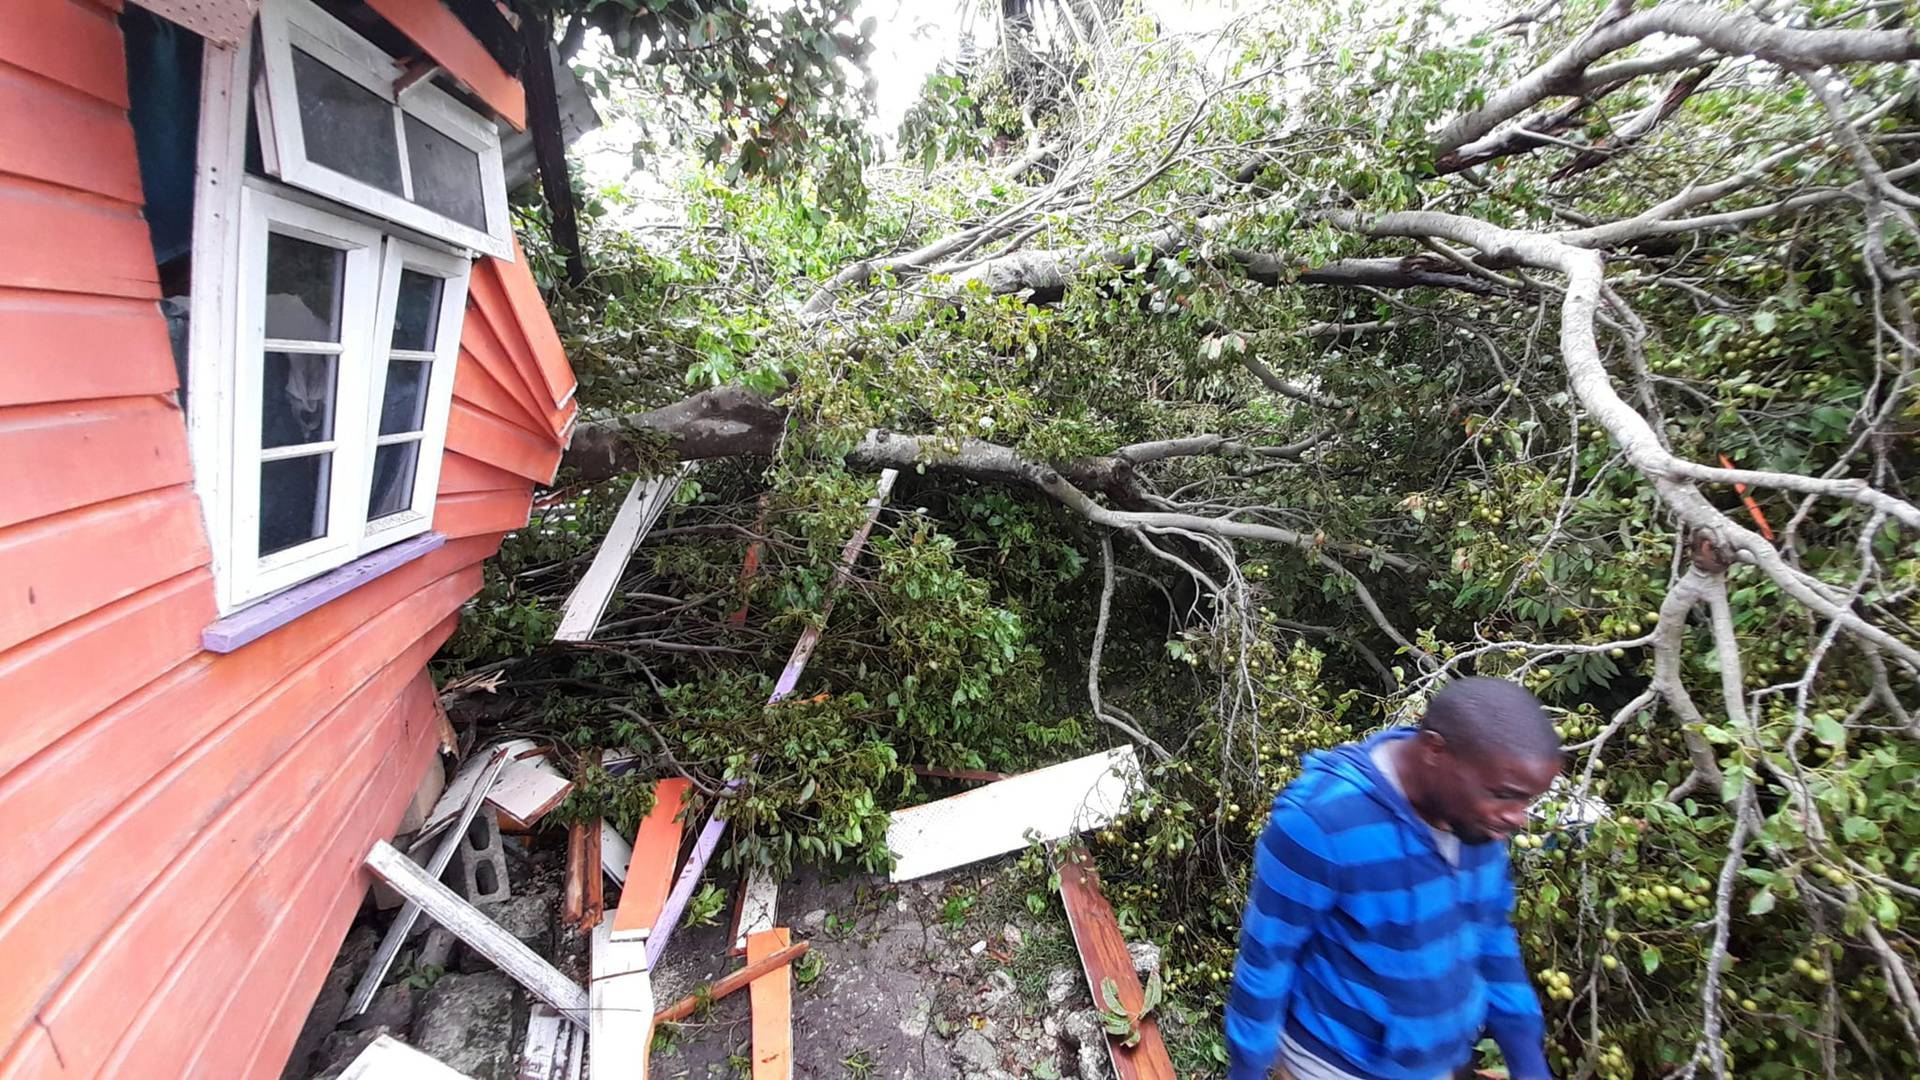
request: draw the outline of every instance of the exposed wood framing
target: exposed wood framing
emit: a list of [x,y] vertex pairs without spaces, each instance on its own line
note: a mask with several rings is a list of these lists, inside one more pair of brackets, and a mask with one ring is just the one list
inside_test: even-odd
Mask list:
[[[794,1074],[792,1048],[791,967],[783,965],[754,979],[750,986],[752,1021],[751,1046],[753,1080],[792,1080]],[[749,963],[773,956],[790,944],[787,928],[777,928],[750,935],[747,945]]]
[[[777,704],[793,691],[811,655],[817,648],[840,587],[847,582],[898,476],[898,470],[886,469],[879,476],[874,496],[868,500],[866,518],[844,547],[828,592],[824,600],[818,625],[809,627],[801,635],[768,700],[768,705]],[[665,906],[646,942],[649,963],[657,963],[725,830],[726,822],[720,809],[716,808],[698,838],[685,866],[676,880]]]
[[588,641],[597,628],[635,550],[658,520],[688,471],[684,465],[671,476],[657,476],[635,481],[587,570],[567,599],[554,641]]
[[567,978],[534,951],[485,916],[385,841],[378,841],[364,860],[368,869],[422,909],[430,917],[575,1024],[586,1026],[589,1005],[587,992]]
[[[509,748],[501,746],[485,759],[475,758],[456,780],[457,786],[471,773],[471,782],[465,784],[466,798],[455,828],[445,833],[430,860],[426,872],[436,883],[449,864],[463,837],[483,804],[494,781],[509,762]],[[343,1020],[366,1012],[385,979],[387,973],[423,911],[421,906],[409,900],[396,915],[343,1013]]]
[[570,182],[552,54],[548,47],[553,34],[546,13],[524,2],[517,7],[527,59],[522,73],[530,130],[542,180],[542,189],[549,207],[553,243],[564,255],[568,281],[577,288],[585,282],[586,272]]
[[903,882],[1020,849],[1036,837],[1045,843],[1109,823],[1125,810],[1129,800],[1144,782],[1133,746],[1124,746],[1013,777],[947,798],[892,813],[886,839],[897,860],[889,880]]
[[[1058,861],[1060,891],[1077,950],[1081,958],[1093,999],[1103,1003],[1103,982],[1113,981],[1122,1010],[1135,1017],[1144,1002],[1144,993],[1111,906],[1102,893],[1092,859],[1077,843],[1062,846]],[[1117,1080],[1177,1080],[1156,1019],[1151,1014],[1136,1021],[1140,1038],[1132,1048],[1123,1045],[1123,1037],[1108,1035],[1109,1051]]]

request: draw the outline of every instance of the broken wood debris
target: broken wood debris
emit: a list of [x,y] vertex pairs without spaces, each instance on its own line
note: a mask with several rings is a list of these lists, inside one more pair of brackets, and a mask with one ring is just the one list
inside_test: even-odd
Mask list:
[[441,832],[462,815],[472,793],[481,780],[481,774],[489,765],[490,755],[496,752],[503,753],[509,761],[541,752],[539,745],[530,739],[512,739],[495,744],[487,751],[471,755],[446,786],[415,839],[416,850],[428,840]]
[[656,476],[634,483],[589,566],[567,600],[554,640],[558,642],[580,642],[591,640],[635,550],[660,517],[691,468],[691,463],[684,463],[670,476]]
[[516,1080],[565,1080],[570,1066],[572,1041],[576,1029],[544,1002],[533,1005],[529,1013],[526,1039]]
[[632,845],[609,823],[603,820],[598,825],[601,864],[604,874],[616,884],[624,886],[632,856]]
[[601,843],[598,829],[583,821],[575,821],[570,828],[562,916],[563,923],[582,931],[591,931],[600,921],[604,912],[603,885],[601,875]]
[[[791,968],[787,965],[780,966],[754,979],[749,986],[752,1017],[751,1034],[752,1080],[793,1080],[791,994],[792,990]],[[775,956],[791,943],[787,928],[776,928],[750,935],[747,945],[749,964]]]
[[810,951],[810,942],[803,941],[787,945],[722,977],[710,986],[684,997],[654,1015],[655,1025],[682,1020],[695,1013],[698,1009],[731,995],[763,975],[797,961]]
[[898,883],[1021,849],[1034,837],[1046,843],[1108,824],[1125,810],[1130,799],[1145,783],[1134,747],[1124,746],[1005,779],[944,799],[892,813],[886,840],[897,861],[889,880]]
[[734,956],[745,956],[747,939],[753,934],[772,929],[776,923],[778,885],[766,868],[756,865],[748,870],[740,886],[739,901],[735,914],[730,952]]
[[[843,548],[821,608],[819,620],[803,632],[778,678],[767,704],[773,706],[793,692],[813,652],[817,649],[840,588],[848,581],[898,477],[898,470],[886,469],[880,474],[874,495],[866,502],[866,517]],[[722,805],[715,809],[697,839],[693,850],[674,884],[665,905],[646,942],[649,965],[657,962],[687,905],[726,826]]]
[[1108,1010],[1105,989],[1111,984],[1120,1007],[1139,1037],[1132,1047],[1125,1046],[1128,1036],[1109,1033],[1108,1047],[1117,1080],[1177,1080],[1155,1017],[1149,1012],[1142,1016],[1145,995],[1113,911],[1103,894],[1091,856],[1077,843],[1062,845],[1057,854],[1059,888],[1071,930],[1096,1008]]
[[467,1076],[424,1053],[386,1034],[380,1034],[340,1074],[339,1080],[471,1080]]
[[1015,774],[983,770],[936,767],[932,766],[913,766],[912,771],[918,776],[925,778],[989,783],[1009,779]]
[[587,1024],[588,994],[535,952],[485,916],[385,841],[378,841],[364,859],[366,867],[416,905],[423,912],[574,1023]]
[[654,805],[637,828],[627,881],[613,919],[612,936],[615,941],[637,941],[649,936],[665,905],[683,830],[682,816],[692,783],[682,777],[659,780],[654,787]]
[[560,775],[545,759],[510,761],[488,796],[488,800],[498,811],[503,827],[525,832],[561,803],[573,789],[573,782]]
[[[485,757],[477,755],[461,773],[454,786],[464,786],[466,797],[457,817],[457,827],[442,837],[425,871],[435,882],[444,873],[468,828],[484,803],[489,789],[508,762],[509,749],[502,745]],[[348,1003],[342,1019],[349,1019],[365,1012],[378,992],[392,964],[422,913],[420,905],[408,901],[400,909]]]
[[591,950],[590,1005],[590,1034],[594,1078],[646,1078],[653,1027],[654,1002],[645,943],[613,941],[611,921],[604,921],[593,930]]

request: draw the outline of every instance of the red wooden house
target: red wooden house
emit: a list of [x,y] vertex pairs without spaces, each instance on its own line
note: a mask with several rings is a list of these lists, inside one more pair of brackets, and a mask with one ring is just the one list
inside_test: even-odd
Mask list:
[[500,145],[527,117],[521,86],[473,27],[475,13],[501,19],[491,0],[200,0],[6,0],[0,4],[0,823],[0,1076],[276,1076],[369,882],[359,863],[375,839],[390,836],[438,750],[440,721],[425,663],[449,635],[503,534],[527,522],[532,486],[550,481],[574,420],[573,376],[508,223]]

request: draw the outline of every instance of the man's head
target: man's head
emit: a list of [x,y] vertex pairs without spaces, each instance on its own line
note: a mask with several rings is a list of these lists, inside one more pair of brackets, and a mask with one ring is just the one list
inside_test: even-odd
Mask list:
[[1467,678],[1450,683],[1431,700],[1417,735],[1397,759],[1410,800],[1423,818],[1451,830],[1465,843],[1485,843],[1505,838],[1525,826],[1527,807],[1547,789],[1562,768],[1562,750],[1558,736],[1539,701],[1523,687],[1499,678]]

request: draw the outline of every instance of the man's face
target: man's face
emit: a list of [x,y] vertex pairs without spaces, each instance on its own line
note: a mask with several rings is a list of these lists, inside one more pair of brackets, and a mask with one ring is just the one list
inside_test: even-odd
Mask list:
[[1527,808],[1544,793],[1560,771],[1559,759],[1539,759],[1495,753],[1459,754],[1441,737],[1430,732],[1420,735],[1420,751],[1429,767],[1431,808],[1464,843],[1477,844],[1502,840],[1525,827]]

